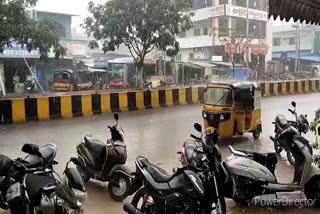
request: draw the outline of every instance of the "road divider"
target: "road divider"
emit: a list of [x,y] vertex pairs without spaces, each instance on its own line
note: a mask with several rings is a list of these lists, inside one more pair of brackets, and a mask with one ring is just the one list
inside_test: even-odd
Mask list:
[[[186,88],[163,89],[140,91],[118,92],[117,93],[97,92],[90,94],[87,93],[82,95],[78,93],[73,95],[69,95],[29,97],[25,98],[6,98],[0,100],[0,124],[7,124],[41,120],[51,120],[65,118],[70,118],[103,114],[112,112],[127,111],[162,108],[177,105],[193,104],[202,102],[204,95],[204,87],[188,87]],[[274,96],[318,92],[320,92],[320,80],[298,80],[296,81],[269,82],[261,83],[261,88],[262,96]]]
[[169,107],[175,105],[179,105],[199,103],[203,101],[203,97],[204,87],[190,87],[188,88],[166,89],[139,91],[135,91],[112,93],[98,93],[79,95],[80,94],[70,95],[39,97],[16,98],[0,99],[0,123],[4,124],[19,123],[29,121],[63,119],[85,116],[97,115],[105,113],[125,111],[142,110],[147,109]]

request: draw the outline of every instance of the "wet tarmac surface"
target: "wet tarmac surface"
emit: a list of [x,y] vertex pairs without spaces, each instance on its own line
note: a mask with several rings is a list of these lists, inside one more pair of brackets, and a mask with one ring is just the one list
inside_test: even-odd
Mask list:
[[[180,166],[176,152],[180,150],[184,139],[189,138],[191,133],[196,134],[193,125],[196,122],[202,123],[201,113],[202,105],[188,105],[161,109],[130,112],[121,112],[119,123],[125,132],[125,139],[128,146],[128,165],[130,169],[134,170],[134,161],[136,157],[140,155],[145,156],[152,162],[171,172],[173,167]],[[83,132],[88,132],[97,138],[104,141],[110,136],[106,125],[113,125],[114,121],[111,114],[66,120],[49,121],[43,122],[31,122],[24,124],[0,126],[0,153],[13,158],[25,155],[20,151],[23,143],[34,143],[41,146],[51,143],[57,144],[58,148],[57,160],[60,162],[56,170],[61,174],[67,160],[72,156],[76,155],[76,145],[80,142]],[[315,111],[320,105],[319,94],[310,94],[306,95],[285,96],[265,98],[262,100],[263,130],[260,140],[254,141],[251,133],[247,134],[240,138],[222,140],[219,145],[224,159],[229,155],[228,145],[232,145],[236,148],[243,148],[263,152],[273,152],[273,144],[268,137],[273,134],[274,129],[272,122],[277,113],[285,114],[289,119],[294,117],[286,110],[291,107],[290,104],[293,99],[297,102],[297,112],[307,114],[309,121],[313,120]],[[122,203],[114,202],[109,195],[107,191],[107,184],[95,181],[91,181],[88,185],[88,201],[86,209],[86,213],[93,214],[101,214],[124,213],[122,210]],[[232,201],[228,201],[228,212],[233,213],[310,213],[314,214],[320,211],[316,209],[302,208],[295,206],[292,208],[266,208],[264,199],[259,198],[254,200],[249,208],[239,208]],[[279,181],[288,183],[292,181],[293,173],[292,167],[287,163],[284,151],[279,162],[276,172]],[[278,197],[284,198],[284,202],[288,198],[304,198],[298,193],[293,194],[282,194]],[[312,132],[307,133],[307,139],[313,142],[315,138]],[[273,195],[264,198],[270,199],[277,198]],[[0,214],[9,213],[0,210]],[[130,201],[130,197],[126,200]]]

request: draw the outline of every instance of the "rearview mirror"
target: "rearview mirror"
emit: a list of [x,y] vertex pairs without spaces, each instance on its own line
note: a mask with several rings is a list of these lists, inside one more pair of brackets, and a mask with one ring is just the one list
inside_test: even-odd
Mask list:
[[114,118],[117,122],[119,119],[119,114],[118,113],[114,113]]
[[195,122],[194,127],[198,132],[202,133],[202,126],[200,124],[196,123]]
[[25,153],[33,155],[38,155],[36,156],[42,157],[42,156],[40,152],[39,146],[34,144],[26,144],[22,147],[22,151]]
[[296,108],[296,102],[292,101],[292,103],[291,103],[294,108]]

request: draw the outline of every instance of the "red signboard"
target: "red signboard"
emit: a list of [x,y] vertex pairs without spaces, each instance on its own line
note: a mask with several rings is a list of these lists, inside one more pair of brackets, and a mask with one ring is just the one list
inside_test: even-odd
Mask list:
[[269,46],[265,44],[255,45],[251,44],[250,47],[252,56],[253,55],[266,55],[268,54]]
[[238,45],[233,43],[227,43],[225,46],[225,52],[228,54],[234,54],[239,52],[238,47]]

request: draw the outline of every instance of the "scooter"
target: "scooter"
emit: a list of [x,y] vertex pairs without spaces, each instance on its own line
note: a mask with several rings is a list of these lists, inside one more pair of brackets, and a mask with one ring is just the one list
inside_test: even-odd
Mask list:
[[229,145],[229,150],[233,154],[221,163],[227,175],[229,182],[234,184],[232,188],[233,195],[232,198],[238,205],[247,205],[251,201],[253,197],[269,194],[276,194],[280,192],[290,192],[299,191],[304,192],[307,198],[314,200],[316,206],[320,205],[320,169],[314,165],[312,156],[307,146],[303,143],[304,139],[296,128],[292,126],[289,126],[279,134],[277,138],[286,137],[292,153],[294,155],[296,162],[293,182],[290,184],[283,184],[278,182],[275,176],[275,169],[277,162],[276,153],[260,153],[243,150],[236,150]]
[[[36,147],[36,145],[30,144],[25,144],[22,149],[23,152],[27,153],[27,156],[24,158],[17,158],[16,162],[23,162],[24,166],[28,169],[40,168],[44,169],[44,168],[52,170],[54,165],[56,165],[59,163],[55,160],[57,149],[56,144],[50,144],[46,145],[38,150],[37,154],[34,154],[35,152],[31,154],[27,148],[30,147]],[[17,173],[11,168],[14,162],[10,159],[3,155],[0,155],[0,208],[5,210],[9,209],[7,201],[6,194],[8,189],[11,184],[11,176],[7,176],[12,173],[13,174]],[[19,173],[18,174],[20,177]]]
[[123,138],[124,132],[118,125],[119,115],[115,112],[114,117],[116,123],[113,127],[108,126],[111,133],[111,139],[107,140],[106,144],[99,140],[86,135],[83,136],[83,140],[77,147],[78,159],[80,163],[78,167],[85,182],[88,182],[92,178],[104,182],[109,182],[108,186],[108,190],[112,198],[117,201],[121,201],[127,197],[131,192],[131,184],[134,177],[125,165],[127,158],[127,154],[126,145]]
[[217,133],[213,127],[207,127],[205,134],[205,143],[202,139],[202,128],[200,124],[195,124],[195,129],[201,133],[201,137],[190,136],[201,144],[203,149],[198,151],[199,162],[203,170],[199,171],[195,168],[191,166],[180,168],[170,175],[164,170],[148,161],[145,157],[138,157],[136,161],[136,171],[135,175],[142,180],[142,186],[134,195],[131,205],[125,203],[124,210],[128,213],[154,213],[156,214],[175,213],[196,214],[194,213],[208,214],[215,210],[217,214],[222,214],[226,213],[226,205],[223,192],[224,187],[220,176],[220,162],[219,157],[221,157],[220,151],[216,144],[218,137]]
[[[53,169],[47,168],[43,166],[32,168],[27,167],[28,162],[21,158],[14,160],[11,159],[2,155],[0,159],[2,164],[1,169],[6,178],[1,182],[1,186],[9,186],[6,192],[6,196],[8,203],[8,208],[12,214],[49,214],[53,213],[60,214],[79,213],[83,212],[82,208],[87,197],[87,192],[82,179],[76,168],[69,167],[70,162],[78,163],[76,158],[71,158],[67,164],[63,176],[63,180],[55,173]],[[38,146],[33,144],[25,144],[22,149],[22,151],[31,155],[38,156],[43,159]],[[7,169],[4,173],[4,169]]]
[[[293,126],[294,127],[298,130],[300,135],[303,133],[306,134],[309,130],[309,123],[306,115],[301,114],[299,117],[297,113],[296,112],[296,103],[292,101],[292,105],[294,108],[294,110],[288,109],[288,111],[292,113],[295,117],[295,121],[289,121],[285,116],[280,114],[276,116],[275,120],[273,123],[275,126],[275,132],[274,130],[275,135],[273,138],[271,135],[270,139],[274,142],[274,148],[275,150],[279,155],[284,149],[287,153],[287,158],[289,162],[291,165],[295,165],[295,160],[293,155],[292,154],[291,149],[287,141],[289,140],[289,139],[282,137],[281,138],[277,137],[283,130],[289,126]],[[308,148],[313,156],[313,151],[312,147],[309,142],[310,141],[304,140],[303,144],[308,147]],[[277,140],[274,139],[277,138]]]

